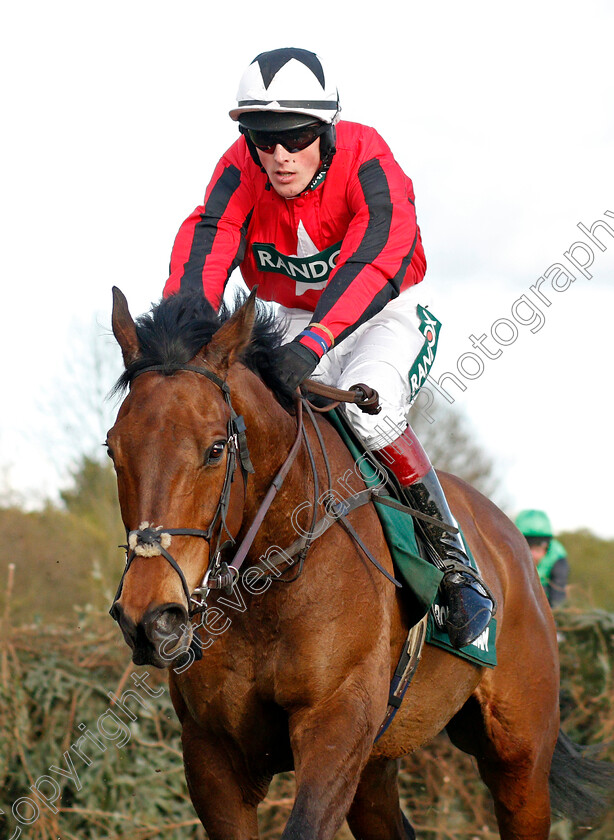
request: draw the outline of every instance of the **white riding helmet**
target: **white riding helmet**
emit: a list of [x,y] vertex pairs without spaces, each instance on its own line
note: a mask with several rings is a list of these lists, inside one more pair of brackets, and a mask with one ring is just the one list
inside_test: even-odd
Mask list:
[[[320,58],[313,52],[296,48],[283,48],[262,53],[255,58],[242,76],[237,94],[237,107],[229,112],[231,118],[240,123],[242,115],[257,112],[263,117],[267,112],[279,123],[279,114],[295,115],[287,118],[289,127],[296,127],[297,122],[305,123],[316,119],[332,125],[338,120],[340,109],[337,87],[326,77]],[[298,114],[308,119],[300,120]]]

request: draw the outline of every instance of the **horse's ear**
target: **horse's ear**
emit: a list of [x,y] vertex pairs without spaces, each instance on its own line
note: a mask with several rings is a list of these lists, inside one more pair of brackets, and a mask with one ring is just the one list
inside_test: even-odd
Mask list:
[[128,304],[126,298],[119,288],[114,286],[112,290],[113,294],[112,325],[113,333],[121,348],[125,366],[127,367],[139,357],[140,351],[135,324],[129,311]]
[[254,288],[245,302],[215,333],[205,348],[205,357],[208,363],[214,366],[223,374],[227,371],[231,364],[238,359],[250,342],[256,313],[256,288]]

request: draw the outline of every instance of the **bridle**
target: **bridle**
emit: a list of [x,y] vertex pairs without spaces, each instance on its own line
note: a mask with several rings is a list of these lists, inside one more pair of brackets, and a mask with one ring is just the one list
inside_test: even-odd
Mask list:
[[[126,563],[110,612],[113,619],[118,620],[115,608],[122,591],[124,579],[136,556],[162,556],[179,576],[187,602],[189,619],[207,610],[206,600],[210,589],[225,589],[230,593],[239,576],[239,571],[272,502],[283,483],[296,457],[303,437],[306,445],[314,482],[314,498],[318,500],[318,481],[316,465],[303,424],[303,399],[297,394],[296,402],[297,434],[285,461],[272,481],[255,516],[231,562],[227,564],[221,559],[223,551],[237,542],[225,524],[236,467],[240,463],[246,495],[248,475],[254,472],[249,453],[244,419],[232,407],[229,384],[208,368],[187,364],[180,366],[152,365],[134,372],[132,380],[143,373],[155,371],[170,375],[180,371],[190,371],[205,376],[221,390],[230,412],[226,445],[227,457],[224,481],[216,509],[207,529],[183,528],[165,528],[145,522],[127,534]],[[375,737],[376,742],[391,724],[417,668],[426,630],[426,615],[418,624],[411,628],[391,683],[386,714]],[[190,536],[204,539],[210,547],[214,532],[219,523],[216,546],[201,585],[191,593],[182,569],[168,550],[173,536]],[[375,414],[380,411],[378,393],[364,384],[355,386],[347,392],[308,380],[310,391],[332,401],[325,411],[341,402],[353,402],[366,413]],[[397,586],[401,586],[379,563],[345,519],[351,507],[342,503],[333,506],[329,525],[339,521],[375,567]],[[298,554],[299,575],[304,560],[314,538],[317,524],[315,503],[308,537],[300,540],[296,550],[291,549],[291,556]],[[322,410],[305,402],[323,454],[330,490],[331,475],[323,441],[311,409]],[[379,498],[380,502],[409,512],[421,519],[428,520],[437,527],[442,527],[440,521],[389,499]],[[376,492],[369,489],[355,495],[361,498],[354,508],[371,501]],[[203,657],[200,645],[191,643],[195,660]],[[222,540],[224,531],[228,539]]]
[[[222,561],[223,552],[237,542],[225,524],[236,467],[240,463],[246,493],[248,474],[255,472],[250,458],[246,435],[246,427],[242,416],[237,414],[232,406],[229,384],[207,367],[186,364],[181,366],[151,365],[135,372],[131,380],[146,372],[161,372],[168,376],[180,371],[194,372],[206,377],[221,390],[230,412],[227,430],[228,436],[226,442],[227,459],[223,485],[215,512],[207,529],[187,528],[166,528],[143,522],[140,527],[127,533],[126,564],[110,612],[116,621],[115,606],[121,595],[125,577],[135,557],[162,556],[179,576],[187,602],[189,618],[206,611],[206,597],[210,589],[231,589],[238,578],[240,568],[254,540],[257,531],[294,461],[299,448],[303,429],[301,400],[297,400],[297,435],[284,463],[273,480],[250,527],[230,564]],[[204,539],[209,544],[211,561],[200,586],[191,592],[181,568],[168,549],[173,536],[186,536]],[[211,553],[211,541],[219,524],[215,549]]]
[[[143,373],[158,372],[169,375],[182,371],[194,372],[206,377],[221,390],[230,412],[226,444],[227,457],[224,481],[216,509],[207,529],[189,528],[167,528],[144,521],[137,529],[127,532],[126,563],[110,612],[111,616],[117,621],[116,605],[121,595],[125,578],[135,557],[162,556],[179,576],[186,599],[189,619],[197,614],[206,612],[206,599],[211,589],[224,589],[230,594],[239,576],[239,571],[253,543],[267,512],[293,464],[303,438],[306,446],[314,483],[314,501],[319,497],[317,471],[314,458],[303,424],[303,401],[298,391],[295,400],[297,431],[295,439],[282,466],[271,482],[254,518],[230,564],[222,560],[223,552],[237,543],[225,522],[237,463],[241,466],[245,496],[248,477],[254,470],[249,453],[244,419],[234,411],[228,383],[207,367],[187,364],[177,366],[151,365],[135,371],[130,382]],[[211,560],[200,585],[191,592],[181,568],[169,550],[173,536],[186,536],[204,539],[209,545]],[[377,392],[363,384],[355,386],[348,392],[307,380],[310,391],[335,401],[353,402],[366,413],[376,413],[380,410]],[[392,582],[399,585],[377,561],[344,518],[349,511],[342,505],[340,510],[330,512],[335,515],[328,522],[340,521],[372,563]],[[300,574],[306,554],[316,536],[317,511],[314,503],[312,519],[307,536],[293,552]],[[322,449],[330,486],[331,476],[323,440],[310,408],[310,402],[305,402]],[[360,504],[366,504],[372,496],[368,491],[360,495]],[[211,552],[211,541],[219,524],[215,549]]]
[[[110,613],[116,621],[115,606],[121,594],[124,578],[136,556],[163,556],[180,578],[187,602],[189,619],[207,610],[206,600],[210,589],[227,589],[230,593],[239,576],[239,571],[271,504],[295,460],[302,438],[306,445],[314,482],[314,499],[318,499],[318,483],[316,466],[303,423],[303,401],[297,394],[296,403],[297,435],[284,463],[271,483],[257,512],[230,564],[221,561],[222,551],[236,542],[225,522],[230,499],[231,487],[238,462],[241,466],[245,494],[249,474],[254,472],[247,444],[244,419],[233,410],[228,384],[208,368],[190,365],[178,366],[171,369],[161,365],[145,367],[134,374],[133,379],[144,372],[159,371],[168,375],[181,370],[199,373],[214,383],[222,392],[229,409],[226,468],[222,490],[211,522],[206,530],[190,528],[166,528],[143,522],[139,528],[129,532],[126,548],[126,565]],[[375,738],[376,742],[391,724],[417,667],[426,626],[426,616],[417,626],[412,628],[405,644],[391,684],[386,714]],[[191,593],[182,570],[168,550],[173,536],[191,536],[204,539],[210,545],[217,524],[219,528],[214,554],[200,586]],[[379,405],[377,392],[363,385],[356,386],[349,393],[310,382],[311,386],[329,399],[356,403],[369,413],[377,413]],[[377,561],[345,518],[350,509],[342,504],[331,521],[341,523],[372,563],[397,586],[401,586]],[[308,536],[291,555],[297,554],[298,576],[315,535],[316,525],[316,504]],[[330,487],[330,469],[322,438],[308,402],[307,408],[323,454]],[[196,660],[202,657],[202,648],[192,640],[190,647]],[[366,504],[372,497],[370,489],[357,494],[362,497],[358,505]],[[393,506],[404,507],[388,500]],[[228,538],[222,541],[224,530]]]

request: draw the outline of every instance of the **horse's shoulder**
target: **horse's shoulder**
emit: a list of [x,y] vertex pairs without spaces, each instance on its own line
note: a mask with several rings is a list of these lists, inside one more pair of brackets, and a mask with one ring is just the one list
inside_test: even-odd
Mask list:
[[510,525],[514,533],[519,533],[511,521],[501,509],[486,496],[465,480],[453,474],[438,470],[437,472],[452,509],[465,510],[469,511],[474,519],[481,521],[486,519],[499,527],[504,527],[507,531]]
[[462,478],[439,470],[438,474],[452,510],[473,550],[477,551],[478,558],[484,557],[484,551],[488,555],[487,564],[492,561],[496,568],[501,562],[509,569],[514,566],[517,575],[525,576],[530,586],[533,582],[532,566],[529,555],[526,540],[505,513],[488,498]]

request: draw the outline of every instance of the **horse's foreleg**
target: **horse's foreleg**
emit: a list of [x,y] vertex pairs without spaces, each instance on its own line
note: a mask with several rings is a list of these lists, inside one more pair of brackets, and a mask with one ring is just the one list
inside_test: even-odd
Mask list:
[[251,781],[249,773],[240,767],[241,756],[233,763],[231,755],[221,749],[212,749],[210,739],[203,738],[197,727],[185,721],[182,736],[185,772],[190,798],[210,840],[258,840],[258,829],[256,813],[257,806],[266,792],[268,783],[264,778],[255,783]]
[[355,797],[347,817],[348,824],[356,840],[415,840],[415,833],[400,809],[398,786],[398,760],[376,760],[369,761],[363,771]]
[[351,805],[362,770],[370,753],[377,725],[371,718],[371,702],[365,690],[355,688],[335,697],[315,708],[298,712],[290,718],[290,732],[295,767],[296,793],[294,806],[281,840],[330,840],[341,825]]

